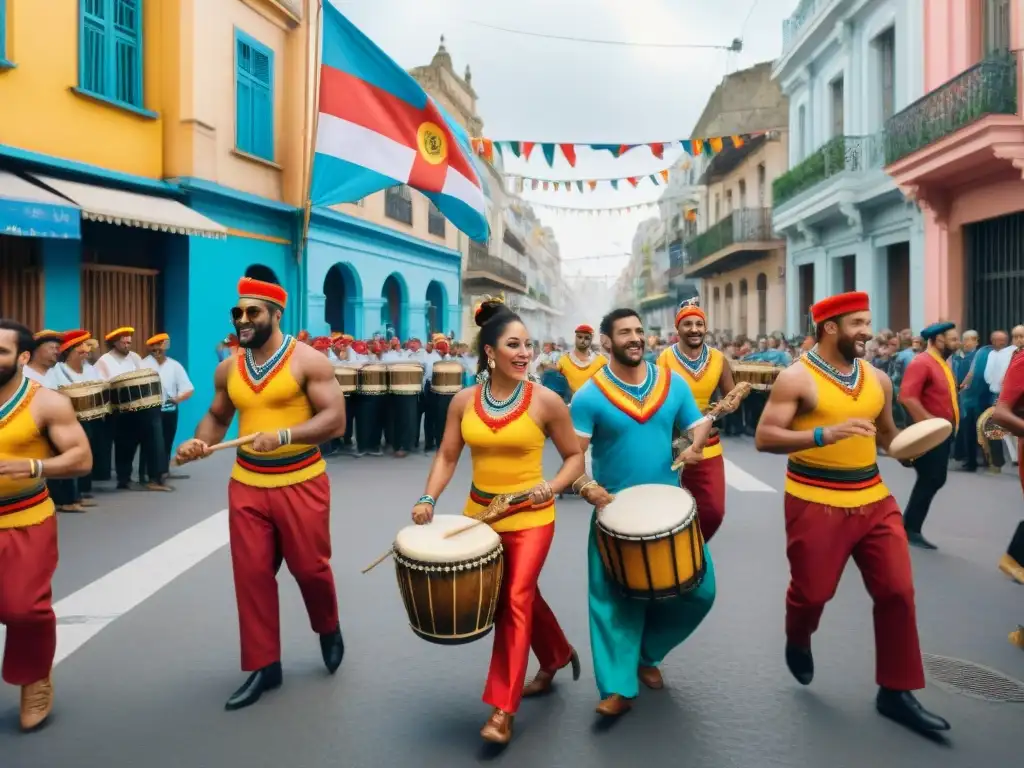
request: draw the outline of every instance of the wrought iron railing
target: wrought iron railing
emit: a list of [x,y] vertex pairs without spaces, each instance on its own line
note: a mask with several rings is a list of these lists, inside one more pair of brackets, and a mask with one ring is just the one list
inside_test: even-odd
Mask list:
[[831,0],[801,0],[796,10],[788,18],[783,21],[783,53],[788,52],[792,46],[796,43],[807,24],[822,6],[826,4]]
[[489,254],[484,246],[471,240],[469,249],[467,269],[467,277],[472,277],[468,273],[479,272],[510,282],[526,290],[527,281],[525,272],[499,258]]
[[772,228],[772,213],[770,208],[755,208],[753,209],[737,209],[704,232],[688,242],[685,250],[688,264],[692,266],[715,253],[730,246],[741,243],[766,241],[774,239]]
[[431,203],[428,210],[428,233],[435,236],[443,238],[446,236],[446,219],[435,206]]
[[880,133],[867,136],[841,136],[833,138],[778,178],[773,181],[773,203],[777,207],[831,177],[841,173],[858,173],[881,168],[884,164],[885,135]]
[[385,215],[389,218],[412,226],[413,219],[412,204],[411,199],[407,199],[398,188],[390,188],[385,193]]
[[986,115],[995,114],[1011,115],[1017,113],[1017,52],[1003,51],[994,54],[942,85],[891,117],[886,124],[885,160],[888,165],[975,122]]

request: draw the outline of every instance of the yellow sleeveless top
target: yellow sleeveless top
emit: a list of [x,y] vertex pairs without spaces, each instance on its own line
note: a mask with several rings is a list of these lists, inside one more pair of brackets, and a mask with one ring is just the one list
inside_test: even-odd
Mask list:
[[[281,347],[263,366],[255,367],[244,352],[236,356],[228,374],[227,393],[238,413],[240,435],[262,432],[270,432],[293,427],[310,419],[314,413],[313,408],[290,368],[291,358],[298,341],[287,335]],[[244,446],[238,449],[231,478],[249,486],[268,488],[284,487],[315,478],[327,470],[318,446],[291,444],[266,453],[257,453]]]
[[[43,460],[55,456],[52,447],[33,419],[29,407],[40,385],[24,377],[22,383],[9,401],[0,405],[0,461],[25,461],[31,459]],[[0,476],[0,529],[20,528],[40,524],[55,514],[55,508],[43,479],[13,479]]]
[[[711,399],[719,385],[725,363],[725,356],[718,350],[707,347],[708,353],[706,360],[698,367],[692,367],[683,362],[681,353],[675,344],[661,352],[657,364],[668,371],[678,373],[689,386],[699,409],[703,413],[709,408]],[[714,435],[708,439],[702,454],[705,459],[722,455],[723,449],[718,434]]]
[[[853,508],[881,501],[891,495],[878,472],[876,438],[855,436],[824,447],[815,447],[789,454],[785,492],[801,499],[838,508]],[[791,429],[800,431],[832,426],[854,417],[875,421],[885,406],[884,391],[869,365],[862,360],[856,360],[858,373],[851,383],[841,383],[803,356],[799,361],[809,369],[816,384],[818,400],[813,412],[796,415]]]
[[[546,435],[528,413],[533,384],[527,383],[526,407],[501,427],[487,421],[488,417],[482,413],[479,390],[474,393],[474,403],[467,407],[461,421],[461,432],[464,442],[470,448],[473,473],[471,490],[463,513],[468,516],[475,516],[483,512],[495,495],[528,491],[543,481],[542,456]],[[555,519],[555,506],[553,500],[539,508],[528,504],[525,508],[493,524],[494,531],[501,532],[523,530],[551,524]]]
[[560,356],[557,362],[556,367],[565,377],[573,394],[577,391],[596,373],[607,363],[607,359],[602,355],[596,355],[586,367],[581,367],[568,353]]

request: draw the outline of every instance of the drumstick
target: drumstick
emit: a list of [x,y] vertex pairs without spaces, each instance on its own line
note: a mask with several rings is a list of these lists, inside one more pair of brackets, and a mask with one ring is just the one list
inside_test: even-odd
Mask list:
[[363,574],[365,574],[385,561],[389,557],[393,554],[394,550],[390,548],[383,554],[360,572]]
[[443,538],[448,539],[474,528],[481,524],[490,524],[498,521],[514,513],[509,511],[512,507],[529,500],[531,494],[523,494],[508,499],[508,505],[503,511],[499,512],[495,509],[500,502],[501,496],[497,496],[493,499],[488,508],[480,517],[474,518],[469,524],[446,533]]
[[[221,442],[208,447],[210,453],[250,444],[255,440],[257,434],[251,434],[246,436],[227,441]],[[176,457],[174,461],[174,466],[182,466]]]
[[[736,400],[743,401],[750,393],[752,388],[749,382],[740,382],[723,397],[717,404],[713,406],[705,413],[704,418],[713,421],[720,417],[725,406]],[[682,467],[685,462],[675,460],[671,466],[671,471],[676,471]],[[681,438],[673,443],[673,447],[678,447],[684,442],[684,438]]]

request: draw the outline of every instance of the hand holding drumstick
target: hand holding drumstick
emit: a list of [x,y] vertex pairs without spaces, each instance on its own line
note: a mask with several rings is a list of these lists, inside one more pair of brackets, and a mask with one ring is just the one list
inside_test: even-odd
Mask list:
[[201,459],[207,458],[215,452],[226,449],[254,443],[259,435],[252,434],[246,436],[212,445],[208,445],[205,441],[194,438],[186,441],[179,446],[173,463],[178,466]]
[[[723,415],[735,412],[752,390],[751,384],[747,382],[740,382],[706,412],[704,418],[712,421]],[[702,455],[692,450],[692,442],[687,434],[675,440],[672,445],[674,457],[671,469],[675,471],[686,465],[695,464],[702,460]]]

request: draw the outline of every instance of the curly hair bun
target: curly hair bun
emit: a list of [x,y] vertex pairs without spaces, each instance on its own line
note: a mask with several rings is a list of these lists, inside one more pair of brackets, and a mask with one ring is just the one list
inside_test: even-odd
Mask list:
[[491,320],[499,315],[510,311],[506,305],[502,302],[497,300],[488,300],[481,303],[475,314],[475,322],[477,326],[481,328]]

